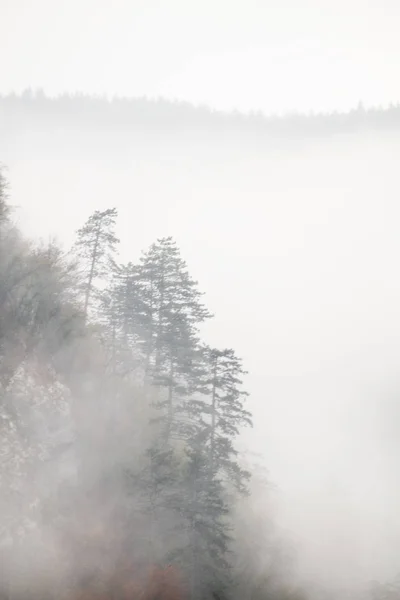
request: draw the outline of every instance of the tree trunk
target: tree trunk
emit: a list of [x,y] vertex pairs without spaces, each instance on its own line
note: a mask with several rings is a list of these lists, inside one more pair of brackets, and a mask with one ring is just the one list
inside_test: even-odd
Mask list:
[[213,360],[212,379],[212,394],[211,417],[211,426],[210,449],[210,477],[212,477],[214,472],[215,454],[216,423],[217,397],[216,393],[217,377],[217,366],[218,358],[215,356]]
[[98,253],[98,249],[100,234],[100,224],[99,222],[97,229],[95,243],[93,250],[91,265],[88,280],[85,296],[84,311],[84,317],[86,323],[88,310],[94,275],[95,268],[97,260]]

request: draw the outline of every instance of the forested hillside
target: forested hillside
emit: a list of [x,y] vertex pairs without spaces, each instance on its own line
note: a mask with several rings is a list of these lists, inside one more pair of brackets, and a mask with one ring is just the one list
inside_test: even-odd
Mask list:
[[[81,597],[82,593],[105,597],[123,598],[156,597],[160,585],[165,597],[193,598],[292,597],[296,592],[281,577],[288,564],[268,515],[261,515],[252,501],[252,488],[267,501],[269,493],[260,475],[243,455],[238,455],[235,441],[243,426],[252,426],[252,417],[246,406],[245,369],[233,348],[212,348],[201,339],[200,325],[212,316],[172,237],[157,239],[136,262],[120,263],[116,231],[117,209],[96,210],[77,232],[74,246],[66,254],[55,245],[37,245],[23,237],[13,224],[4,176],[0,177],[0,363],[1,425],[0,458],[1,497],[0,540],[2,573],[1,586],[5,598],[48,597]],[[254,548],[247,537],[253,527]]]

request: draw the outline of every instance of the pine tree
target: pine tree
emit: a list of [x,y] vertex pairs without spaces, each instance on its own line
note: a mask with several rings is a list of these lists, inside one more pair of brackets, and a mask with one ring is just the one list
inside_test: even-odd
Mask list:
[[226,502],[223,484],[220,478],[216,475],[210,478],[209,473],[209,456],[203,445],[201,429],[197,436],[193,436],[186,450],[186,463],[182,479],[182,495],[179,507],[179,512],[186,534],[185,543],[172,554],[172,558],[179,563],[186,574],[191,600],[213,598],[213,592],[227,590],[231,582],[230,564],[229,557],[230,536],[229,509]]
[[176,243],[169,237],[160,239],[142,257],[135,275],[135,295],[141,299],[135,303],[138,308],[136,325],[141,341],[146,373],[159,388],[167,392],[159,398],[158,408],[163,411],[164,432],[166,443],[175,432],[175,419],[177,412],[181,412],[183,399],[187,396],[192,360],[198,346],[198,326],[211,316],[201,301],[202,294],[197,290],[197,282],[190,277],[186,264],[181,258]]
[[118,266],[114,273],[114,277],[111,285],[102,295],[102,312],[109,334],[113,367],[112,371],[125,375],[134,371],[139,371],[143,369],[143,355],[142,340],[147,338],[147,333],[142,326],[142,315],[145,305],[138,284],[137,266],[130,264]]
[[91,299],[96,281],[103,280],[107,278],[114,269],[116,248],[119,242],[115,232],[116,219],[118,214],[117,209],[113,208],[102,211],[95,211],[82,228],[78,230],[77,234],[76,249],[84,264],[85,275],[84,292],[84,310],[85,318],[87,318]]
[[139,329],[139,316],[141,312],[143,302],[137,282],[137,267],[130,262],[126,265],[120,266],[117,274],[112,292],[112,297],[113,309],[117,326],[126,344],[134,345],[139,342],[138,327]]
[[197,376],[193,385],[197,392],[188,404],[188,409],[192,417],[197,419],[202,425],[208,436],[209,462],[209,470],[211,478],[215,473],[223,473],[240,490],[244,492],[246,488],[245,483],[249,476],[248,472],[239,465],[236,459],[237,451],[234,445],[234,441],[243,426],[252,426],[251,415],[244,406],[248,393],[241,389],[243,377],[246,373],[242,366],[242,362],[232,349],[219,350],[204,346],[201,353],[202,363],[198,363]]

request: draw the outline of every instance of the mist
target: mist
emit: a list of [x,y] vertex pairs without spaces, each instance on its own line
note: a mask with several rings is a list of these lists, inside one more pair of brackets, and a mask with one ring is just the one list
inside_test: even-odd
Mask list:
[[214,131],[175,134],[140,131],[135,136],[92,127],[75,129],[46,129],[31,118],[29,126],[6,137],[2,152],[12,186],[12,201],[18,208],[18,224],[28,235],[45,238],[53,234],[68,248],[76,229],[90,212],[115,204],[120,212],[119,232],[122,257],[137,256],[156,236],[173,235],[205,292],[208,305],[219,317],[202,329],[210,342],[239,348],[249,373],[247,380],[255,429],[242,435],[244,448],[260,454],[279,495],[274,517],[296,547],[296,563],[300,578],[330,586],[359,587],[374,579],[390,579],[396,575],[399,538],[396,515],[399,489],[396,474],[397,429],[396,422],[399,287],[395,276],[399,249],[396,162],[399,141],[396,134],[368,130],[316,139],[304,137],[246,140],[246,146]]
[[[337,5],[329,20],[319,20],[312,2],[304,3],[296,27],[282,12],[249,4],[248,12],[234,6],[227,19],[223,1],[214,17],[207,3],[201,12],[182,8],[177,2],[161,12],[177,37],[168,44],[158,25],[151,52],[145,39],[157,8],[140,6],[137,16],[144,29],[133,42],[129,27],[133,13],[121,2],[109,20],[103,10],[85,26],[71,25],[76,6],[65,11],[66,27],[50,12],[48,19],[53,55],[21,26],[36,62],[34,69],[17,54],[4,71],[0,102],[0,162],[9,185],[7,202],[13,207],[12,222],[19,232],[15,251],[54,239],[67,254],[76,242],[76,233],[94,212],[117,208],[118,261],[138,263],[142,252],[156,240],[173,237],[214,318],[199,325],[202,340],[214,347],[236,349],[248,374],[243,378],[254,427],[240,429],[238,462],[251,470],[250,496],[236,498],[232,510],[235,533],[234,568],[255,580],[271,577],[311,598],[368,597],[371,581],[390,582],[398,576],[400,544],[398,458],[400,295],[397,274],[400,251],[397,158],[400,149],[398,91],[392,66],[399,52],[396,36],[397,8],[392,6],[391,19],[376,6]],[[67,521],[73,513],[75,529],[68,546],[64,533],[45,522],[13,556],[18,575],[38,558],[26,575],[28,588],[34,579],[52,597],[46,562],[53,564],[54,580],[66,588],[90,559],[112,574],[118,555],[128,553],[143,578],[152,563],[165,561],[170,512],[161,513],[157,551],[146,546],[153,519],[143,514],[144,498],[128,495],[118,474],[126,467],[140,474],[147,464],[144,451],[157,436],[148,426],[155,387],[134,379],[131,392],[104,378],[104,398],[91,388],[108,363],[100,342],[104,314],[75,346],[59,345],[55,382],[61,373],[73,425],[59,436],[74,449],[66,454],[65,479],[59,480],[60,466],[34,464],[35,482],[24,489],[22,505],[10,512],[30,513],[34,496]],[[105,558],[97,558],[102,542],[93,542],[93,554],[81,546],[80,531],[92,530],[101,522]],[[127,81],[128,55],[147,47],[145,66],[135,65],[137,80]],[[80,30],[82,39],[69,63],[64,59],[66,33]],[[72,267],[73,304],[82,311],[82,283]],[[28,359],[12,377],[25,379],[38,368]],[[115,515],[127,515],[130,533],[115,524]],[[4,45],[11,51],[17,46],[10,27]],[[66,69],[63,78],[52,62],[56,56]],[[13,406],[18,394],[9,386],[7,396]],[[237,596],[257,597],[243,585]],[[110,50],[120,28],[121,45]],[[85,3],[84,15],[92,14],[90,1]],[[128,511],[137,503],[138,519]],[[100,40],[101,25],[110,37]],[[42,90],[20,94],[28,86]],[[4,497],[5,513],[10,510],[9,498]],[[267,485],[259,483],[265,468]],[[208,34],[208,46],[198,33]],[[71,366],[74,352],[81,358]],[[118,410],[113,399],[119,392]]]

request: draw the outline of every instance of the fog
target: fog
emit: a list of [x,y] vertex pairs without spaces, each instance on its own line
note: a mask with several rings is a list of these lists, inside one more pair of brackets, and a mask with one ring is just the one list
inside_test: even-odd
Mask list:
[[[272,135],[234,122],[223,112],[215,114],[215,121],[203,126],[198,108],[178,107],[169,127],[155,123],[106,122],[100,108],[87,122],[71,100],[47,115],[31,107],[27,98],[25,106],[0,104],[0,162],[5,165],[16,222],[26,236],[47,240],[54,236],[66,249],[71,247],[77,230],[94,211],[117,207],[121,261],[135,260],[157,238],[173,236],[216,319],[203,325],[202,334],[209,344],[237,349],[249,373],[245,381],[255,428],[241,432],[240,447],[244,455],[256,453],[268,471],[272,497],[252,500],[261,518],[272,519],[295,554],[296,580],[331,590],[363,591],[372,580],[389,581],[399,573],[400,531],[399,426],[400,287],[398,281],[400,205],[398,167],[400,140],[398,125],[382,127],[364,126],[314,134],[296,131],[288,117],[282,133]],[[0,5],[6,31],[4,45],[12,59],[0,58],[3,75],[0,93],[40,86],[49,94],[79,91],[112,95],[176,97],[226,111],[235,108],[268,112],[351,110],[361,98],[366,105],[396,103],[400,94],[395,68],[400,52],[397,38],[398,8],[392,3],[328,3],[323,17],[313,2],[303,2],[303,10],[288,2],[277,9],[251,1],[247,9],[220,1],[215,14],[207,1],[201,11],[174,1],[169,9],[150,4],[118,2],[114,12],[102,5],[97,14],[91,2],[83,2],[79,20],[75,3],[56,16],[54,6],[42,0],[38,13],[22,1]],[[154,110],[168,121],[168,110],[160,104]],[[69,39],[75,32],[77,43],[69,57]],[[140,50],[146,55],[142,65],[136,57]],[[19,24],[15,15],[21,8],[24,16]]]
[[396,102],[400,94],[399,84],[396,76],[400,50],[398,37],[399,7],[396,0],[323,0],[282,0],[279,4],[257,0],[240,1],[216,0],[189,3],[184,0],[170,0],[166,3],[155,0],[118,0],[111,6],[106,0],[71,0],[68,4],[46,0],[38,0],[34,5],[26,0],[2,0],[1,7],[3,52],[0,57],[3,91],[21,91],[30,85],[45,88],[49,94],[77,90],[100,94],[181,98],[196,103],[205,103],[221,109],[260,109],[268,112],[350,109],[361,99],[366,105]]
[[397,516],[399,491],[397,472],[398,424],[399,288],[396,275],[400,243],[397,233],[399,188],[396,157],[400,144],[398,134],[363,132],[320,139],[298,139],[258,144],[227,141],[211,131],[202,137],[140,132],[136,137],[100,131],[82,130],[59,134],[17,130],[0,144],[12,186],[12,199],[18,210],[19,225],[29,234],[41,237],[55,235],[68,246],[76,229],[94,209],[115,205],[120,211],[119,233],[123,257],[137,256],[156,236],[173,235],[206,294],[207,304],[219,318],[203,330],[209,341],[238,348],[249,371],[247,383],[256,428],[242,435],[245,447],[261,454],[279,498],[277,519],[296,547],[299,574],[313,582],[345,587],[363,585],[373,579],[387,579],[397,574],[400,533]]

